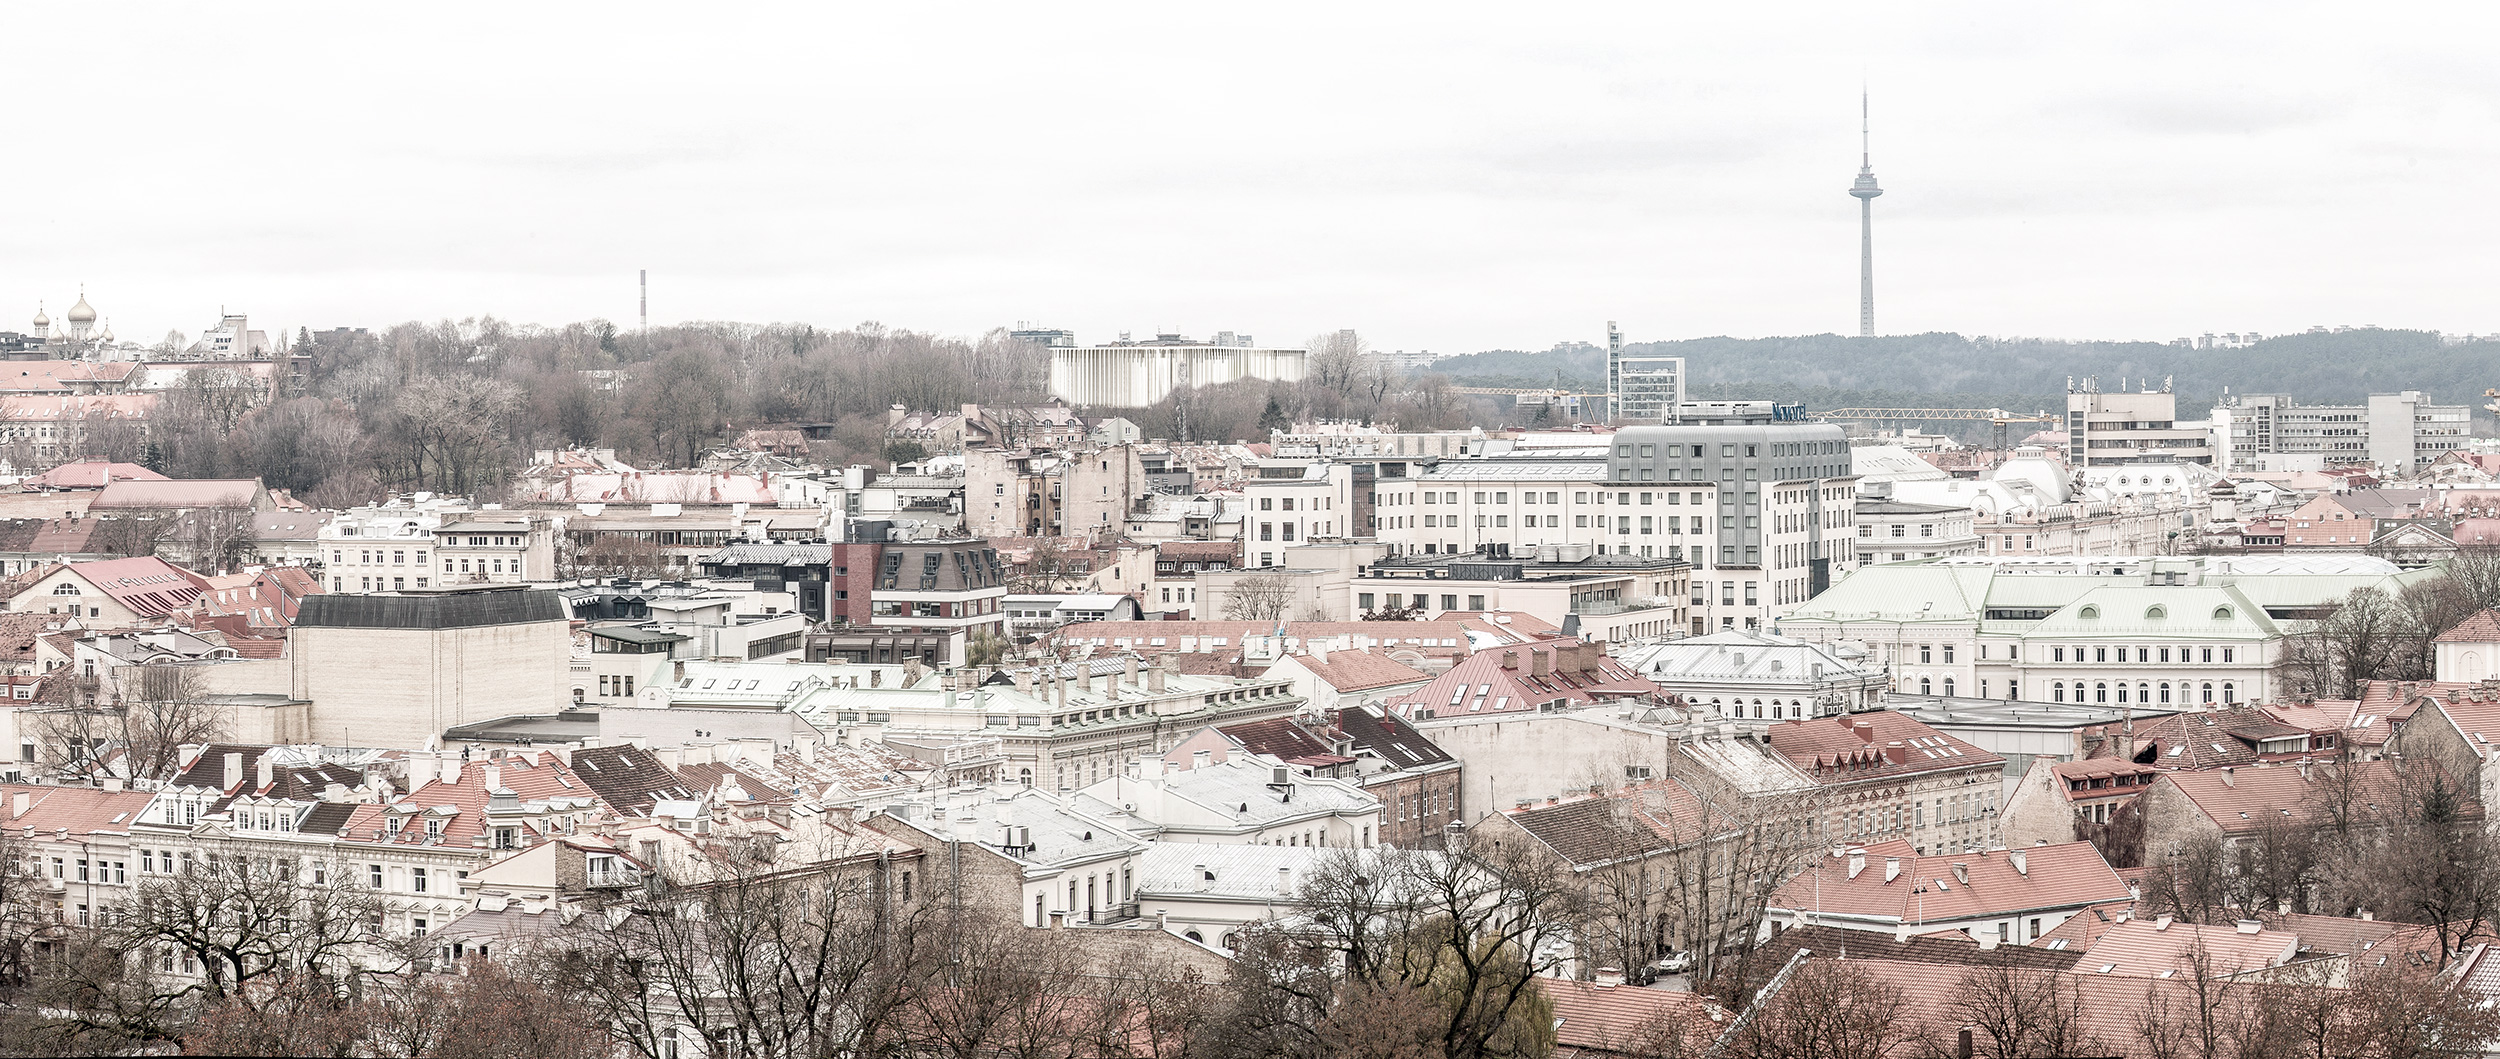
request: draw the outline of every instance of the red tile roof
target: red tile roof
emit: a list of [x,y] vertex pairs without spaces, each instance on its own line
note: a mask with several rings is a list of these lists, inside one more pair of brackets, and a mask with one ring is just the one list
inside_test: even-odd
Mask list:
[[183,608],[199,598],[207,589],[207,583],[197,575],[152,556],[136,557],[69,564],[71,572],[98,588],[123,606],[142,616],[159,617]]
[[1389,710],[1409,719],[1424,717],[1448,718],[1511,713],[1534,713],[1548,703],[1560,702],[1572,707],[1631,698],[1657,700],[1666,694],[1654,683],[1626,669],[1596,646],[1571,639],[1535,642],[1486,650],[1473,654],[1416,691],[1399,696],[1384,704]]
[[[2304,819],[2337,781],[2337,770],[2350,772],[2351,798],[2393,812],[2405,796],[2396,761],[2380,760],[2365,762],[2323,763],[2307,767],[2282,765],[2168,773],[2155,781],[2155,791],[2164,785],[2173,786],[2226,834],[2251,833],[2273,819]],[[2482,806],[2469,802],[2463,811],[2472,819],[2481,819]],[[2406,768],[2437,769],[2431,761],[2407,762]]]
[[489,769],[496,771],[495,780],[524,802],[564,798],[600,802],[592,788],[550,753],[514,754],[493,760],[473,760],[463,764],[455,784],[432,779],[391,803],[359,805],[340,832],[348,841],[420,844],[426,838],[422,824],[412,822],[394,836],[384,823],[393,808],[428,810],[444,819],[440,837],[445,845],[464,845],[484,834],[484,814],[490,796]]
[[[128,833],[130,822],[135,821],[155,796],[147,791],[111,791],[90,787],[14,784],[0,784],[0,826],[26,831],[53,832],[65,830],[74,835]],[[16,800],[21,793],[27,797],[27,807],[20,813]]]
[[1703,995],[1618,984],[1609,985],[1543,976],[1537,982],[1552,1006],[1557,1059],[1576,1056],[1694,1054],[1725,1028],[1732,1015]]
[[1878,711],[1809,719],[1794,719],[1770,727],[1765,735],[1772,749],[1820,784],[1837,784],[1938,771],[2003,767],[2004,759],[1957,738],[1943,734],[1913,718],[1895,711]]
[[2207,959],[2205,977],[2219,977],[2281,965],[2297,955],[2300,940],[2297,934],[2264,929],[2252,920],[2247,926],[2190,924],[2161,917],[2153,919],[2135,918],[2109,926],[2074,965],[2079,973],[2142,978],[2172,978],[2194,973],[2194,956],[2200,948]]
[[244,508],[253,506],[263,487],[258,479],[169,479],[160,481],[115,481],[107,484],[93,502],[91,510],[124,509],[167,509]]
[[2456,626],[2434,638],[2436,643],[2500,643],[2500,610],[2486,609],[2474,614]]
[[112,481],[166,481],[168,477],[140,465],[89,459],[60,465],[21,483],[21,488],[28,491],[51,489],[100,489]]
[[1971,853],[1917,855],[1907,841],[1897,839],[1864,847],[1863,863],[1852,879],[1849,855],[1824,857],[1812,868],[1784,885],[1774,902],[1781,908],[1908,921],[1945,922],[1980,919],[2133,900],[2127,885],[2092,844],[2077,842]]
[[1328,652],[1323,662],[1318,655],[1298,657],[1295,662],[1340,692],[1354,692],[1415,683],[1430,679],[1427,674],[1374,650]]

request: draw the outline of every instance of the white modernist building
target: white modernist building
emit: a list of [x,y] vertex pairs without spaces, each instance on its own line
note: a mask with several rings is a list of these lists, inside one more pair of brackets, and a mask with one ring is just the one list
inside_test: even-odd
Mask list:
[[1305,378],[1307,353],[1301,348],[1252,347],[1245,336],[1235,344],[1199,343],[1168,333],[1150,341],[1123,342],[1100,346],[1063,346],[1050,348],[1049,394],[1075,406],[1140,407],[1152,405],[1182,386],[1212,386],[1248,379],[1295,383]]

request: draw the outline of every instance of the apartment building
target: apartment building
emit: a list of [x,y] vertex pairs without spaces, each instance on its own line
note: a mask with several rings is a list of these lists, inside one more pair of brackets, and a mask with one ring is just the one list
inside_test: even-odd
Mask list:
[[1764,736],[1771,749],[1808,777],[1819,791],[1820,833],[1833,842],[1867,843],[1899,839],[1919,854],[1981,851],[2000,845],[1997,824],[2004,759],[1898,712],[1879,711],[1795,720],[1769,727]]
[[934,665],[961,664],[973,637],[984,633],[1005,636],[1008,577],[995,548],[984,538],[945,538],[921,540],[864,540],[831,545],[830,616],[836,627],[809,635],[807,658],[890,664],[912,657]]
[[1477,553],[1414,554],[1376,560],[1357,570],[1344,589],[1352,594],[1352,612],[1359,614],[1402,607],[1420,617],[1439,618],[1449,614],[1500,611],[1529,616],[1558,629],[1575,622],[1578,635],[1620,642],[1676,636],[1698,628],[1705,587],[1685,560],[1623,553],[1594,555],[1586,545],[1546,546],[1512,555],[1499,545]]

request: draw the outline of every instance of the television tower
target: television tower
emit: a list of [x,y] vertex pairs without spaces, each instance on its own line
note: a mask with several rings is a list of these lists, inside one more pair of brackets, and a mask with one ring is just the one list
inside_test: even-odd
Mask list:
[[1860,337],[1875,336],[1873,266],[1871,228],[1871,201],[1883,193],[1871,168],[1871,153],[1868,142],[1869,116],[1867,95],[1862,89],[1862,167],[1849,193],[1861,202],[1862,223],[1861,294]]

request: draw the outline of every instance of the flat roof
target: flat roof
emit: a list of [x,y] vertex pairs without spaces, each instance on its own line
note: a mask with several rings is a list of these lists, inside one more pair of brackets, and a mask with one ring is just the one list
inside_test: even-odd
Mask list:
[[2144,722],[2186,712],[2180,709],[2147,706],[2124,709],[2072,703],[1895,694],[1886,701],[1888,707],[1933,727],[1964,726],[2013,727],[2063,730],[2122,723],[2131,718]]

